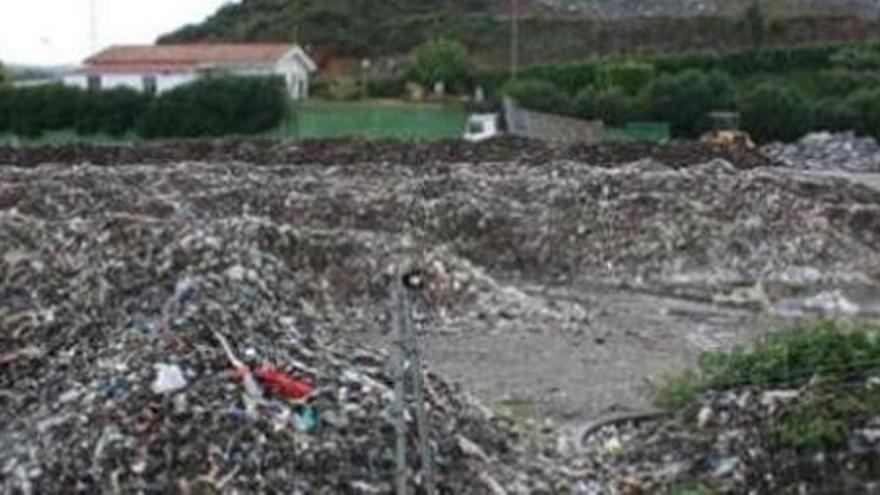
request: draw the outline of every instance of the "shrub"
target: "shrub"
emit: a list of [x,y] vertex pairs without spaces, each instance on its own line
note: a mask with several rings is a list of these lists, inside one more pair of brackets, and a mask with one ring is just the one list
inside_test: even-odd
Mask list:
[[655,73],[655,69],[653,65],[643,62],[627,61],[629,62],[611,63],[605,65],[600,69],[598,78],[602,86],[606,88],[619,88],[629,95],[635,95],[645,87],[652,79]]
[[795,89],[770,83],[765,83],[755,87],[746,93],[741,100],[740,105],[743,126],[758,142],[765,142],[777,140],[786,141],[791,141],[799,138],[809,130],[810,122],[810,114],[806,98]]
[[445,84],[447,89],[464,89],[470,81],[470,63],[466,46],[456,41],[441,39],[427,42],[417,47],[413,52],[410,70],[413,78],[427,87],[433,88],[436,83],[441,82]]
[[0,87],[0,133],[8,132],[10,129],[10,121],[11,115],[9,109],[9,100],[12,95],[12,91],[6,88]]
[[876,47],[858,46],[842,48],[830,57],[830,62],[835,66],[841,68],[858,71],[863,70],[876,70],[880,69],[880,51]]
[[873,72],[858,71],[841,68],[823,70],[816,75],[816,92],[822,95],[844,97],[849,95],[858,90],[867,88],[876,87],[880,82],[880,74]]
[[[588,62],[575,64],[555,64],[527,67],[521,70],[519,74],[519,80],[538,80],[550,82],[560,90],[570,94],[574,94],[584,87],[597,85],[598,81],[599,64]],[[494,94],[502,90],[504,85],[509,81],[510,75],[508,70],[502,71],[486,71],[475,74],[473,81],[473,85],[482,87],[490,94]]]
[[850,105],[849,102],[838,97],[831,97],[816,101],[811,111],[812,117],[812,129],[832,131],[842,131],[855,130],[860,127],[858,109]]
[[861,133],[870,135],[876,138],[880,138],[880,89],[864,89],[856,92],[851,95],[845,100],[845,104],[850,108],[857,113],[856,123],[858,124],[855,130]]
[[362,95],[362,88],[354,78],[342,77],[330,81],[327,85],[325,98],[334,101],[351,101],[359,99]]
[[256,134],[276,128],[286,117],[289,102],[283,79],[276,77],[255,78],[251,77],[218,77],[202,79],[188,85],[176,88],[161,95],[153,100],[138,125],[139,133],[145,137],[179,137],[216,136],[238,134]]
[[149,105],[150,97],[131,89],[125,88],[120,88],[102,91],[87,91],[82,93],[79,98],[75,121],[75,128],[78,134],[85,135],[89,134],[104,133],[113,136],[120,136],[134,129],[136,123]]
[[621,126],[631,119],[631,102],[628,96],[619,88],[599,90],[589,87],[579,92],[575,99],[575,111],[577,116],[584,119],[599,119],[612,126]]
[[727,75],[718,72],[706,73],[695,70],[689,70],[678,74],[667,74],[654,79],[642,92],[641,101],[649,118],[670,123],[674,136],[690,137],[696,135],[703,125],[707,114],[713,111],[730,109],[734,106],[735,92],[732,83]]
[[368,81],[368,96],[372,98],[395,98],[400,97],[406,93],[406,83],[405,79],[397,77],[385,77],[383,78],[373,78]]
[[708,391],[720,392],[757,386],[770,388],[783,386],[796,388],[818,377],[828,381],[841,380],[864,380],[875,374],[880,357],[880,334],[876,328],[846,330],[833,323],[822,323],[811,326],[796,328],[772,333],[750,346],[743,346],[727,351],[709,352],[700,356],[696,371],[671,379],[658,391],[657,400],[673,409],[688,409],[698,394]]
[[20,136],[37,137],[46,131],[67,129],[73,127],[80,94],[80,90],[59,85],[46,85],[24,88],[10,89],[4,99],[4,110],[0,110],[0,114],[6,114],[7,128]]
[[561,114],[571,113],[568,96],[562,91],[550,82],[535,80],[519,80],[508,83],[503,89],[503,93],[511,98],[524,108],[543,112]]

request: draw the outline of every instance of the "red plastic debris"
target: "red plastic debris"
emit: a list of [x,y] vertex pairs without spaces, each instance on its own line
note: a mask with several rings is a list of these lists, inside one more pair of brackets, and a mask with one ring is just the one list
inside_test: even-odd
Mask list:
[[267,365],[265,365],[253,372],[254,377],[263,385],[271,391],[288,399],[293,400],[301,400],[310,396],[314,389],[311,383],[293,378],[287,374]]

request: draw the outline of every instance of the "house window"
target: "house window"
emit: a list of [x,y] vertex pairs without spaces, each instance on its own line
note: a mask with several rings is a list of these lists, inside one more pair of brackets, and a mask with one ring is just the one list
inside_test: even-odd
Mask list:
[[89,75],[87,78],[87,86],[89,90],[93,90],[97,91],[102,89],[102,81],[100,75]]
[[156,94],[157,90],[157,77],[154,75],[148,75],[143,77],[142,86],[143,84],[143,89],[146,94],[152,95]]

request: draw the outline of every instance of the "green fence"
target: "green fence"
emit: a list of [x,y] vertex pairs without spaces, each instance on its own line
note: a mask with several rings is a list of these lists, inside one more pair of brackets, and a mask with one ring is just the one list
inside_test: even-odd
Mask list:
[[434,140],[461,137],[467,118],[467,113],[463,108],[449,105],[387,103],[383,102],[370,102],[336,103],[312,101],[297,105],[283,130],[286,136],[297,138],[361,137]]

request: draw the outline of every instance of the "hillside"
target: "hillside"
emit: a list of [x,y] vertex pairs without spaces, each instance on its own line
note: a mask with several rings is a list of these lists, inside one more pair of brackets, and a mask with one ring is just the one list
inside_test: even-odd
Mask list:
[[[245,0],[223,7],[203,22],[185,26],[160,38],[159,43],[210,41],[280,41],[295,40],[309,47],[321,61],[331,58],[361,56],[382,57],[403,54],[424,40],[439,37],[459,39],[466,43],[482,65],[494,66],[505,64],[509,30],[509,0],[392,0],[377,2],[366,0]],[[745,25],[746,11],[756,0],[519,0],[522,19],[524,63],[578,59],[587,56],[653,51],[671,51],[701,49],[731,49],[750,45],[750,37]],[[876,32],[880,0],[761,0],[762,9],[769,25],[768,40],[772,45],[824,41],[857,40],[873,37]]]

